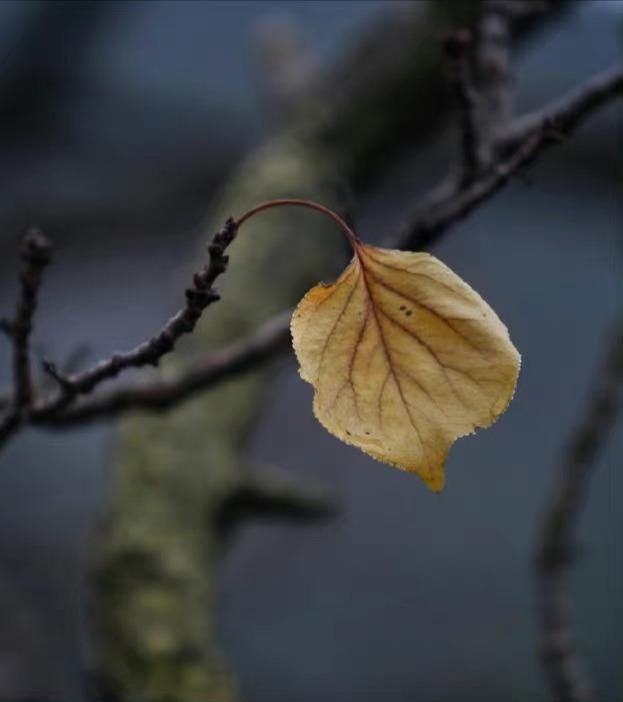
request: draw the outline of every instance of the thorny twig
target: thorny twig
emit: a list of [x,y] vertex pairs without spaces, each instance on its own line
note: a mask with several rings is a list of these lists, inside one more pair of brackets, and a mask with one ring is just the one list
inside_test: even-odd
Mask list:
[[546,511],[537,556],[537,570],[539,578],[539,593],[543,638],[543,660],[559,702],[590,702],[595,699],[588,677],[576,650],[573,633],[571,609],[567,589],[567,568],[574,558],[574,530],[587,494],[589,480],[599,452],[605,444],[614,427],[623,395],[623,322],[611,337],[603,368],[598,377],[585,416],[579,426],[573,431],[571,441],[563,457],[549,506]]

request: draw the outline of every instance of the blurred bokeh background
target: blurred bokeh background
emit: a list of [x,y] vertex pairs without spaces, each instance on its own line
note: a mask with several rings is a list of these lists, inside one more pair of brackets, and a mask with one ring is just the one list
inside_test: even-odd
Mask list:
[[[623,110],[620,104],[604,110],[538,166],[455,229],[434,252],[488,299],[508,326],[524,361],[518,392],[508,412],[493,429],[459,442],[450,453],[446,491],[435,496],[412,476],[383,467],[330,437],[312,418],[310,388],[299,380],[292,355],[283,361],[257,424],[249,456],[256,466],[275,466],[326,489],[343,507],[337,518],[317,526],[248,523],[230,544],[219,579],[218,633],[244,702],[419,702],[534,702],[550,699],[540,666],[532,564],[537,529],[563,446],[582,412],[609,328],[622,310],[623,184]],[[196,232],[234,166],[286,122],[294,94],[386,13],[412,12],[417,2],[264,0],[260,2],[4,2],[0,6],[0,314],[10,314],[16,288],[17,242],[25,226],[35,222],[55,241],[55,260],[45,281],[34,346],[39,357],[66,358],[83,347],[88,360],[134,344],[153,331],[176,304],[174,280],[197,242]],[[56,434],[27,431],[0,455],[0,699],[83,700],[84,605],[92,530],[107,504],[113,428],[97,426]],[[581,556],[572,576],[578,638],[602,702],[623,700],[623,562],[621,556],[623,480],[620,474],[623,429],[600,458],[581,525]],[[616,0],[574,2],[520,47],[514,67],[518,110],[534,108],[622,58],[623,3]],[[443,172],[456,139],[444,130],[434,142],[407,148],[353,205],[351,214],[361,238],[380,242],[402,221],[418,194]],[[9,383],[9,344],[0,340],[0,381]]]

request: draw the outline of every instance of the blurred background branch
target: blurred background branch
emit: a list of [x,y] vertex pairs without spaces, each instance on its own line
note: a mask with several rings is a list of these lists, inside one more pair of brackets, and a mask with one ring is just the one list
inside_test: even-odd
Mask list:
[[590,480],[598,459],[615,426],[623,398],[623,325],[619,324],[607,340],[604,360],[588,402],[585,415],[572,432],[568,446],[563,455],[548,506],[545,512],[537,551],[538,595],[541,616],[543,661],[558,702],[591,702],[598,699],[579,652],[574,632],[568,570],[578,556],[575,533],[582,509],[588,498]]
[[0,418],[0,447],[9,436],[18,429],[21,423],[27,419],[33,403],[33,389],[31,365],[30,339],[33,327],[33,318],[37,305],[43,270],[50,262],[50,249],[47,241],[40,232],[31,229],[24,238],[21,252],[22,266],[20,274],[20,290],[14,319],[3,326],[13,348],[13,371],[14,391],[5,415]]

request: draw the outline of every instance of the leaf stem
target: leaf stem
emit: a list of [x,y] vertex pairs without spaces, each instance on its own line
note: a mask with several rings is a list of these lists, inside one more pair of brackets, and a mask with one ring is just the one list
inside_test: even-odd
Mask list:
[[236,219],[234,223],[238,229],[242,224],[255,215],[261,212],[272,208],[284,206],[294,206],[303,207],[318,211],[333,220],[342,230],[355,252],[361,243],[358,237],[345,221],[345,220],[332,210],[316,202],[307,199],[291,198],[283,198],[266,201],[255,206]]

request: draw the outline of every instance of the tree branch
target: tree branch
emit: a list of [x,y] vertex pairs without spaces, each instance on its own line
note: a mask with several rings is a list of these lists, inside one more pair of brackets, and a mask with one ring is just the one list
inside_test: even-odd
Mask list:
[[34,414],[33,423],[59,428],[92,421],[112,418],[131,410],[145,410],[162,412],[232,376],[257,367],[288,349],[290,345],[290,335],[289,328],[291,311],[276,316],[262,326],[251,338],[236,342],[210,355],[206,360],[192,365],[177,377],[171,380],[149,381],[128,386],[101,396],[96,396],[62,413]]
[[475,88],[470,61],[469,52],[472,42],[472,37],[470,32],[466,30],[460,30],[453,33],[446,39],[445,46],[446,52],[454,64],[455,80],[459,106],[462,158],[462,166],[461,181],[466,184],[474,180],[482,170],[481,138],[479,133],[478,120],[479,112],[481,108],[479,95]]
[[44,363],[44,369],[60,384],[60,392],[51,399],[44,401],[33,410],[33,420],[43,420],[61,412],[74,402],[78,395],[90,393],[100,383],[117,375],[126,368],[138,368],[148,365],[157,366],[162,357],[173,350],[177,341],[180,337],[193,331],[205,308],[219,299],[219,295],[213,288],[214,281],[227,269],[228,257],[223,254],[236,236],[238,225],[230,218],[212,240],[208,247],[210,259],[208,264],[193,277],[193,284],[186,292],[186,303],[174,316],[169,319],[158,333],[147,341],[128,351],[113,354],[110,358],[81,373],[66,375],[60,372],[55,365],[48,362]]
[[336,501],[328,498],[324,493],[314,489],[303,489],[286,474],[282,474],[278,471],[273,470],[269,472],[255,473],[248,473],[223,501],[216,516],[217,527],[223,538],[230,538],[233,531],[248,519],[268,518],[273,519],[277,517],[286,518],[291,521],[301,521],[307,523],[314,520],[324,520],[337,514],[340,509]]
[[508,183],[511,177],[536,158],[546,143],[555,139],[546,129],[532,135],[507,159],[499,162],[490,169],[490,173],[467,185],[457,184],[453,187],[446,188],[442,187],[433,194],[428,205],[413,216],[413,220],[399,237],[397,247],[412,250],[420,250],[428,248],[435,244],[452,225],[464,218]]
[[17,304],[14,320],[4,325],[13,346],[13,366],[14,390],[12,398],[9,402],[7,412],[0,424],[0,444],[11,436],[25,419],[32,405],[33,395],[30,356],[30,339],[43,271],[50,261],[50,246],[43,234],[34,228],[25,235],[21,251],[22,266],[20,274],[20,293]]
[[38,300],[38,294],[44,268],[50,263],[50,246],[43,234],[36,229],[32,229],[27,233],[22,246],[21,256],[23,264],[20,278],[21,292],[17,307],[15,320],[11,326],[11,334],[14,348],[13,369],[15,381],[15,393],[14,404],[17,411],[21,413],[28,409],[32,400],[32,383],[30,361],[30,337],[32,330],[32,323]]
[[617,67],[594,76],[577,89],[555,102],[532,114],[516,119],[501,136],[496,146],[497,157],[487,172],[474,182],[468,184],[455,176],[448,177],[445,182],[435,188],[409,218],[409,223],[398,239],[398,247],[416,250],[432,246],[454,224],[472,211],[509,182],[511,176],[536,159],[546,148],[560,142],[587,119],[598,109],[614,99],[623,97],[623,69]]
[[490,163],[495,156],[495,145],[498,132],[511,119],[513,107],[513,93],[511,75],[512,4],[507,0],[486,0],[483,5],[480,21],[477,30],[476,53],[477,85],[480,98],[479,104],[478,127],[483,159],[485,163]]
[[577,651],[573,635],[571,608],[567,591],[567,569],[575,557],[574,532],[588,489],[588,484],[599,454],[614,429],[623,393],[623,323],[611,338],[604,363],[595,385],[585,418],[572,433],[572,438],[563,458],[550,502],[544,517],[536,561],[539,589],[543,643],[543,661],[559,702],[591,702],[595,697]]
[[591,77],[579,87],[571,91],[555,102],[541,109],[517,118],[500,134],[499,145],[500,150],[507,151],[513,150],[531,134],[547,126],[554,128],[562,135],[568,135],[595,111],[615,98],[623,96],[623,68],[617,66]]

